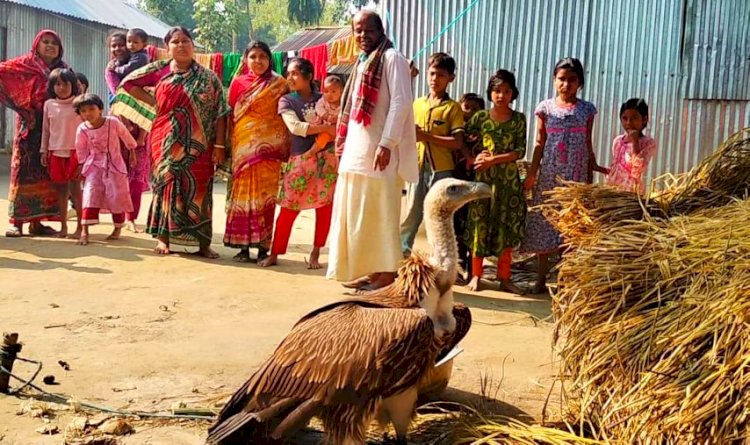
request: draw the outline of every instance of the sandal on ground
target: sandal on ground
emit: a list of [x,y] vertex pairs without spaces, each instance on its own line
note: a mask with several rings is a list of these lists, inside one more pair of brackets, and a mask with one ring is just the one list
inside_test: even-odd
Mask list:
[[239,253],[232,257],[233,261],[241,263],[250,263],[251,261],[249,251],[240,251]]
[[12,227],[5,232],[5,236],[11,238],[15,238],[22,237],[23,235],[21,229],[15,226]]

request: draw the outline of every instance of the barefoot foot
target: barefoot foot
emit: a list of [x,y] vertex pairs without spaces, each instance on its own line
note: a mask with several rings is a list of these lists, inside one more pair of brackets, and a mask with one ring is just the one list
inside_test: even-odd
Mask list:
[[64,228],[62,229],[53,236],[56,238],[67,238],[69,235],[67,231],[67,228]]
[[39,222],[31,223],[29,230],[29,234],[33,236],[53,236],[57,234],[55,230],[50,227],[44,225]]
[[319,262],[319,255],[320,253],[319,248],[315,248],[311,253],[309,262],[307,264],[307,269],[312,270],[317,270],[322,268],[321,264]]
[[127,231],[134,233],[142,233],[142,230],[138,227],[134,221],[126,221],[124,227]]
[[547,294],[549,292],[545,282],[539,281],[537,281],[535,285],[531,288],[531,293],[535,295]]
[[510,278],[505,280],[500,280],[500,290],[519,295],[523,295],[525,292],[518,287]]
[[159,255],[167,255],[171,254],[171,252],[168,244],[164,241],[160,239],[157,241],[157,245],[154,249],[154,252]]
[[378,273],[372,278],[370,283],[363,286],[358,289],[365,292],[375,290],[391,285],[395,280],[395,273],[385,272],[383,273]]
[[475,292],[480,290],[481,279],[477,276],[473,276],[469,282],[467,286],[468,290],[473,291]]
[[259,261],[258,264],[261,267],[269,267],[273,266],[277,264],[277,260],[278,258],[276,254],[272,254]]
[[342,283],[342,286],[349,289],[357,289],[365,285],[370,283],[373,279],[369,276],[363,276],[365,277],[358,278],[358,279],[347,282]]
[[88,234],[84,233],[82,233],[77,243],[77,245],[86,246],[88,243]]
[[112,230],[114,231],[105,239],[110,240],[117,240],[120,238],[122,229],[120,227],[116,227]]
[[79,239],[82,233],[82,231],[80,227],[73,233],[68,235],[67,238],[72,239]]
[[217,259],[221,256],[219,254],[210,248],[210,246],[202,246],[196,254],[205,258],[210,259]]

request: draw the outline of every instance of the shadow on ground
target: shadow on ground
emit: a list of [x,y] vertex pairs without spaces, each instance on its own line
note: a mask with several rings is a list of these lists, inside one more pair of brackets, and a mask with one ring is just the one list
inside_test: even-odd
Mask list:
[[[533,418],[525,412],[512,405],[480,395],[448,387],[439,401],[423,405],[418,408],[418,414],[413,423],[408,438],[408,443],[415,445],[451,445],[456,443],[461,433],[461,428],[471,415],[471,410],[476,410],[485,415],[499,415],[527,422],[532,422]],[[322,443],[324,436],[320,425],[313,424],[311,428],[304,430],[286,442],[290,444],[315,445]],[[384,440],[383,433],[376,428],[372,428],[368,435],[367,445],[386,444],[394,442]],[[392,440],[392,431],[389,432]]]

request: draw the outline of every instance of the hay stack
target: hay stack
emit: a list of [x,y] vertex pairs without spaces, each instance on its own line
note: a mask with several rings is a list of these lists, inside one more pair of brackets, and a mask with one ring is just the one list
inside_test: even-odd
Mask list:
[[750,201],[746,200],[660,223],[645,221],[622,224],[602,230],[592,248],[582,248],[567,256],[561,264],[558,290],[553,297],[553,309],[556,316],[556,340],[561,340],[561,374],[567,381],[565,386],[567,406],[573,420],[595,432],[595,437],[628,443],[651,440],[655,443],[725,443],[750,435],[750,261]]
[[[559,269],[558,285],[553,297],[553,311],[556,317],[555,339],[560,355],[566,417],[576,431],[587,431],[593,438],[613,443],[665,444],[669,443],[750,444],[750,198],[750,128],[729,138],[716,152],[688,174],[658,179],[648,198],[598,185],[568,184],[551,192],[551,202],[541,209],[574,249],[565,254]],[[476,443],[502,443],[478,426],[474,427]],[[544,443],[542,430],[526,430],[523,436],[532,443]]]
[[[750,129],[732,136],[717,152],[691,171],[645,201],[602,186],[576,185],[553,192],[558,206],[544,209],[575,249],[561,263],[557,290],[552,300],[556,318],[555,337],[561,353],[561,374],[565,384],[567,408],[571,419],[601,439],[625,443],[729,443],[750,437],[750,239],[750,200],[743,200],[750,189]],[[564,217],[573,210],[586,222],[582,231],[579,220]]]
[[742,199],[747,198],[750,191],[750,127],[733,135],[726,141],[710,156],[703,161],[689,173],[676,178],[669,176],[657,181],[654,187],[665,186],[664,191],[657,195],[656,199],[661,202],[665,212],[670,215],[677,215],[688,214],[696,210],[712,207],[718,207],[729,203],[735,199]]

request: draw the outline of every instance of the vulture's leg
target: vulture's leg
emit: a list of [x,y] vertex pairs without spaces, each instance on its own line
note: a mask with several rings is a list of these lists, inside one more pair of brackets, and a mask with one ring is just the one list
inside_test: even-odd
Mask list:
[[418,395],[418,389],[416,385],[401,393],[390,397],[383,401],[384,408],[388,413],[396,434],[396,443],[401,443],[406,444],[406,436],[414,414]]

